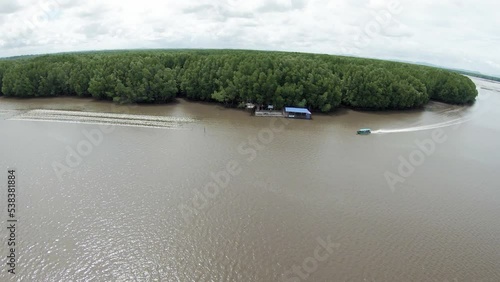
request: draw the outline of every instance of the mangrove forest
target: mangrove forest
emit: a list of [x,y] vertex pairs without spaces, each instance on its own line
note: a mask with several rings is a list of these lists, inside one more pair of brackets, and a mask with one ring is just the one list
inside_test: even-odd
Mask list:
[[467,77],[450,71],[424,66],[378,60],[315,54],[235,50],[135,50],[131,51],[112,51],[75,53],[11,58],[0,60],[0,95],[11,97],[79,96],[114,101],[118,103],[166,103],[178,97],[183,97],[191,100],[216,102],[235,107],[248,103],[271,104],[277,109],[287,106],[306,107],[313,111],[330,112],[341,106],[373,110],[406,109],[420,107],[433,100],[454,104],[468,104],[474,102],[478,94],[475,84]]

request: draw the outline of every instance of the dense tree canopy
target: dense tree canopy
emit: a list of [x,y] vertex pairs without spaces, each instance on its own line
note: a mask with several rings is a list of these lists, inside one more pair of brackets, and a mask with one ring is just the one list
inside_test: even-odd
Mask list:
[[49,55],[0,61],[0,95],[19,97],[70,96],[92,97],[123,103],[166,103],[178,97],[204,101],[216,101],[229,106],[236,106],[248,102],[263,104],[273,104],[277,108],[288,106],[306,107],[313,111],[330,112],[342,105],[358,108],[379,110],[388,109],[408,109],[422,106],[431,99],[456,104],[473,103],[478,94],[475,85],[469,78],[453,72],[422,66],[375,60],[323,55],[275,52],[212,50],[153,50],[149,51],[129,51],[84,53]]

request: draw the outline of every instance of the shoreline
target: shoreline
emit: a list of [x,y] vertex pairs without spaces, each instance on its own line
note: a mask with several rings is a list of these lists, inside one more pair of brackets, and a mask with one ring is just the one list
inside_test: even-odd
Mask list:
[[[178,97],[167,103],[141,103],[121,104],[108,100],[101,100],[91,97],[69,96],[39,97],[28,97],[24,98],[16,97],[0,96],[0,110],[3,110],[1,106],[2,101],[10,102],[31,103],[35,103],[58,100],[72,100],[86,104],[97,104],[106,105],[113,109],[126,108],[140,108],[149,109],[153,108],[160,109],[168,109],[183,104],[189,104],[207,106],[212,106],[220,110],[233,110],[236,112],[251,114],[245,109],[234,107],[224,105],[215,101],[201,101],[193,100],[183,97]],[[453,107],[466,108],[474,106],[475,103],[463,105],[457,104],[451,104],[437,100],[431,100],[426,104],[416,108],[398,109],[387,109],[381,110],[366,108],[359,108],[342,105],[329,113],[311,111],[314,116],[322,116],[326,117],[339,115],[350,111],[369,114],[396,114],[422,112],[428,108],[437,105],[448,107]],[[58,106],[45,108],[30,108],[33,109],[58,110],[64,110],[68,107],[74,106],[77,107],[79,103],[59,103]],[[26,108],[6,109],[9,110],[27,110]],[[85,109],[79,109],[75,108],[74,111],[85,111]]]
[[[76,115],[87,116],[83,119],[95,119],[95,115],[99,116],[112,118],[116,115],[123,115],[126,119],[135,120],[136,117],[145,116],[149,119],[166,118],[172,121],[185,119],[196,120],[198,124],[229,124],[229,126],[239,126],[243,124],[249,124],[266,127],[272,118],[255,117],[248,110],[224,107],[219,104],[178,98],[174,103],[153,105],[149,104],[120,105],[109,101],[96,100],[92,98],[72,97],[60,97],[21,99],[3,99],[6,97],[0,97],[0,120],[26,120],[34,118],[41,121],[46,118],[53,120],[55,115],[62,115],[62,119],[71,119]],[[426,120],[424,124],[428,123],[425,117],[434,116],[434,119],[445,121],[461,118],[461,113],[467,112],[468,106],[459,106],[431,101],[424,108],[401,111],[360,111],[343,107],[338,109],[334,112],[313,114],[313,118],[306,123],[312,128],[326,128],[330,126],[341,128],[369,128],[382,129],[405,128],[413,126],[416,122]],[[304,122],[299,119],[290,119],[294,124]],[[159,127],[166,127],[162,123]],[[50,113],[59,111],[63,113]]]

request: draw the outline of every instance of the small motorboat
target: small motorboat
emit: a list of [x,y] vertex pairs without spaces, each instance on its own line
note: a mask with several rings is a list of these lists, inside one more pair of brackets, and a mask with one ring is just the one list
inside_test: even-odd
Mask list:
[[358,135],[367,135],[371,134],[371,129],[359,129],[357,132]]

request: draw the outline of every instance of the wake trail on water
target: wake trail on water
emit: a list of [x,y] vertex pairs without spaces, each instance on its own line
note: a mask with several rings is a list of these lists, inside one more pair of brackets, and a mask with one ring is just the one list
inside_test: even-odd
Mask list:
[[108,113],[88,112],[53,110],[31,110],[10,118],[8,120],[21,121],[57,122],[62,123],[90,124],[141,127],[158,128],[179,129],[186,128],[186,125],[194,123],[197,120],[189,118],[162,116],[134,115],[128,114]]
[[439,123],[430,125],[426,125],[406,128],[398,129],[382,129],[374,131],[372,131],[372,134],[381,134],[398,133],[402,133],[413,132],[430,130],[448,127],[453,126],[457,126],[461,124],[465,123],[471,120],[471,119],[460,118],[460,119],[451,120],[446,122]]

